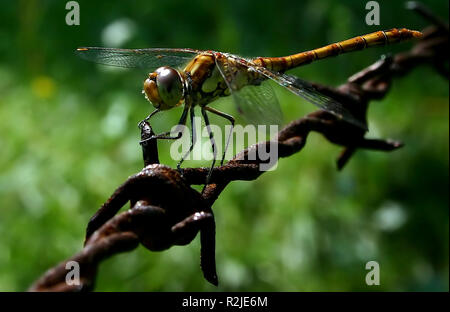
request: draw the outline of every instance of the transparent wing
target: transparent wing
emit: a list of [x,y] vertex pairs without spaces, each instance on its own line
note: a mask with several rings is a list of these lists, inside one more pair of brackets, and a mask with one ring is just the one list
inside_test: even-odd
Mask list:
[[197,54],[202,51],[189,49],[166,49],[162,48],[146,49],[123,49],[94,47],[83,47],[77,49],[75,52],[78,56],[89,61],[101,64],[122,67],[147,69],[152,71],[161,66],[168,66],[177,68],[186,64]]
[[356,117],[340,103],[323,94],[319,91],[310,83],[299,78],[282,73],[273,72],[265,68],[255,66],[251,66],[252,69],[283,86],[295,94],[300,96],[316,106],[333,114],[339,118],[344,120],[366,130],[367,130],[367,125],[362,121]]
[[216,65],[224,78],[239,112],[244,118],[248,122],[255,125],[281,125],[283,121],[283,117],[278,100],[268,80],[263,81],[258,85],[247,85],[243,87],[241,85],[246,73],[238,68],[230,66],[230,65],[226,60],[226,58],[216,58]]

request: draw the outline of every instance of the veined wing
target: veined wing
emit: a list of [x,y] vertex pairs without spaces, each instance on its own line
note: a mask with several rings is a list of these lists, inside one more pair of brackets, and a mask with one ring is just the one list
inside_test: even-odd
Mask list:
[[274,72],[262,67],[257,66],[247,65],[252,69],[264,76],[271,79],[295,94],[300,96],[320,108],[331,113],[336,116],[363,129],[367,130],[367,125],[361,120],[356,117],[347,109],[342,104],[318,91],[312,84],[297,77],[296,77],[282,73]]
[[94,47],[83,47],[78,49],[74,52],[82,58],[93,62],[101,64],[121,67],[146,69],[152,71],[161,66],[168,66],[177,68],[187,63],[196,55],[202,51],[189,49],[170,49],[162,48],[140,49],[123,49]]
[[[243,80],[245,80],[246,72],[241,69],[234,67],[227,61],[227,57],[216,57],[216,64],[228,87],[239,112],[244,118],[248,122],[255,125],[282,125],[283,117],[278,100],[268,80],[263,81],[258,85],[248,85],[242,86]],[[240,57],[235,59],[240,61]]]

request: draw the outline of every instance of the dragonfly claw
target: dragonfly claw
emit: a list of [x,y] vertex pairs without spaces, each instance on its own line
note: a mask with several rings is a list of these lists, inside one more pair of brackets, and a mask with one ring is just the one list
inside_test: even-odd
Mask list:
[[182,177],[183,177],[184,170],[185,169],[181,168],[181,164],[179,164],[181,163],[177,164],[177,171],[179,172]]

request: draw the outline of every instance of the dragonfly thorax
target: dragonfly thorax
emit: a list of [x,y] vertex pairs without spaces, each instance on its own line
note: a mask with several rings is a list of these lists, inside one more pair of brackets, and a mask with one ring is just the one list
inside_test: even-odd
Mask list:
[[184,89],[183,85],[184,85],[182,77],[178,71],[168,66],[158,68],[154,73],[150,73],[148,78],[144,82],[143,92],[148,100],[150,101],[155,108],[162,110],[167,110],[181,104],[183,99]]

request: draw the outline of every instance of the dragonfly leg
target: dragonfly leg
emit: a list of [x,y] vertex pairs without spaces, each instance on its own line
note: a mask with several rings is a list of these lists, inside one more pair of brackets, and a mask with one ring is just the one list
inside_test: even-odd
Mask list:
[[153,116],[159,112],[161,111],[159,109],[155,109],[154,111],[149,114],[146,118],[138,123],[138,127],[141,128],[142,128],[143,124],[146,122]]
[[213,169],[215,164],[217,153],[216,148],[216,144],[214,138],[213,132],[211,130],[209,120],[206,111],[205,107],[202,107],[201,110],[203,118],[204,118],[206,127],[208,131],[210,141],[212,146],[213,154],[213,160],[209,171],[206,179],[205,186],[203,187],[202,194],[209,183]]
[[[170,131],[151,136],[151,137],[140,141],[140,145],[141,144],[150,140],[159,139],[171,139],[175,140],[180,138],[182,135],[182,131],[181,126],[183,126],[186,124],[187,114],[189,109],[189,105],[185,105],[182,115],[179,121],[175,130],[176,136],[171,136],[169,135],[173,132]],[[153,111],[149,116],[140,123],[140,126],[146,121],[158,112],[159,112],[158,108],[157,110]]]
[[226,119],[230,121],[231,125],[231,128],[226,139],[225,149],[224,150],[222,158],[220,164],[222,167],[225,158],[226,152],[228,148],[230,140],[231,137],[233,133],[233,129],[235,124],[235,120],[233,116],[227,114],[210,107],[205,106],[204,109],[210,112]]
[[186,158],[192,151],[197,139],[195,129],[194,119],[195,115],[194,109],[192,106],[190,109],[190,113],[191,133],[191,143],[188,151],[183,155],[181,159],[178,163],[177,165],[177,169],[181,174],[181,165]]

